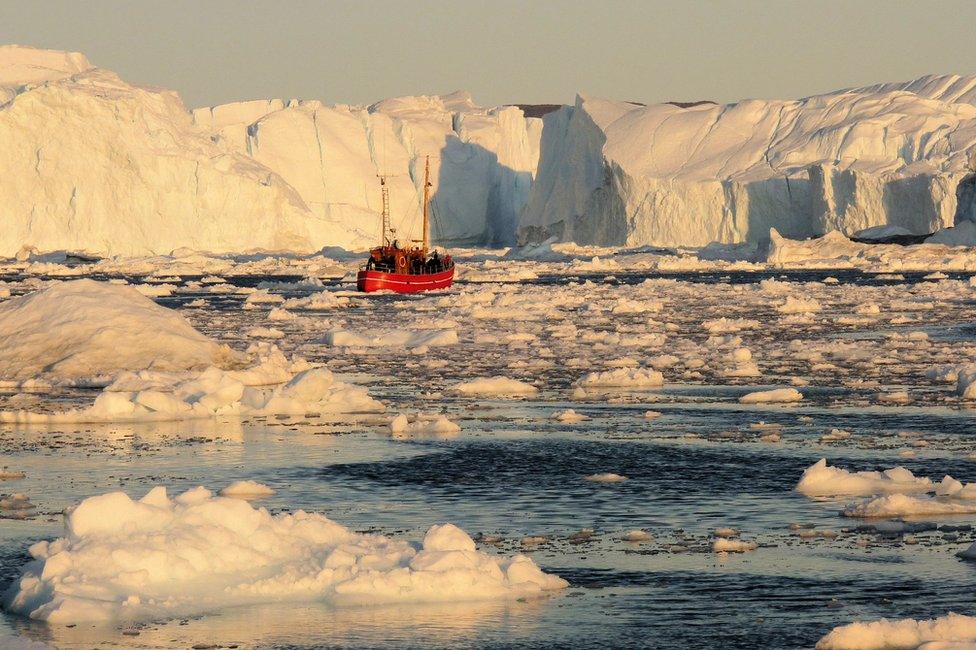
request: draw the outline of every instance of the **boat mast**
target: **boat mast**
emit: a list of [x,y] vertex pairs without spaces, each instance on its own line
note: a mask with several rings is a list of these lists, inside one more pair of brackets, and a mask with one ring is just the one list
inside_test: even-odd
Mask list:
[[423,253],[426,258],[428,252],[429,244],[429,189],[431,185],[429,178],[430,174],[429,161],[429,154],[426,158],[424,186],[423,213]]
[[387,235],[390,227],[389,193],[385,175],[377,175],[380,180],[382,196],[382,227],[381,246],[388,247],[391,243]]

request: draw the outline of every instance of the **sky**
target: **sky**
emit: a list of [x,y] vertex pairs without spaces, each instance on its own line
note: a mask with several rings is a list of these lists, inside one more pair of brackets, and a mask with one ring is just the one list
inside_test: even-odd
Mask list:
[[750,98],[795,98],[857,85],[910,79],[929,73],[976,74],[976,1],[943,0],[911,3],[894,0],[715,1],[535,0],[373,1],[233,0],[28,1],[0,0],[0,42],[83,52],[97,66],[116,71],[126,81],[178,90],[189,107],[271,97],[317,99],[330,103],[367,104],[388,97],[469,90],[481,105],[520,103],[572,103],[577,92],[614,99],[644,102],[707,100],[727,102]]

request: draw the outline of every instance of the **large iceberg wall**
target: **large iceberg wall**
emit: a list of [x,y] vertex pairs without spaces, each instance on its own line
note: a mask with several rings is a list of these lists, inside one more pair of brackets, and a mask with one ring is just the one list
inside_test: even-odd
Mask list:
[[976,220],[976,180],[971,159],[976,148],[976,77],[932,76],[902,84],[885,84],[791,101],[746,101],[730,105],[701,104],[684,108],[673,104],[647,106],[578,96],[575,105],[545,116],[538,173],[520,222],[519,239],[534,242],[554,236],[563,240],[610,245],[703,245],[713,241],[728,243],[764,240],[772,226],[788,237],[801,238],[836,230],[849,234],[877,225],[897,225],[922,235],[966,219]]
[[189,113],[174,92],[128,85],[111,72],[92,67],[81,55],[41,51],[12,46],[0,48],[0,100],[0,164],[4,174],[0,184],[0,255],[12,255],[24,246],[124,254],[168,252],[183,245],[217,252],[262,248],[311,250],[318,244],[309,237],[316,229],[299,194],[278,176],[249,158],[220,147],[193,125]]
[[327,222],[347,226],[369,241],[379,240],[381,201],[378,174],[389,176],[392,221],[402,239],[419,238],[425,156],[431,156],[433,222],[432,235],[436,242],[448,244],[507,244],[514,241],[519,215],[526,202],[537,165],[542,122],[539,118],[526,118],[518,107],[480,108],[464,92],[441,97],[406,97],[382,101],[369,107],[339,105],[328,106],[316,101],[258,101],[198,109],[193,114],[197,125],[212,131],[225,143],[280,175],[295,188],[313,213]]
[[431,155],[435,241],[453,244],[511,244],[536,168],[543,121],[525,117],[519,107],[479,108],[467,94],[386,100],[370,107],[328,106],[316,101],[262,100],[188,111],[175,92],[130,85],[111,72],[94,67],[80,54],[7,46],[0,48],[0,222],[0,255],[11,256],[24,247],[128,255],[167,253],[181,246],[221,253],[258,249],[316,250],[324,246],[363,248],[379,241],[381,196],[377,174],[389,174],[393,219],[401,241],[419,237],[424,158]]

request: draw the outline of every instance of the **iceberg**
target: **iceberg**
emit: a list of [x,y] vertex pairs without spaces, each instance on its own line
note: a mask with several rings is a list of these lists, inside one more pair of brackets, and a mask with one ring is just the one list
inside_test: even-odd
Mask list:
[[525,244],[555,238],[584,244],[686,246],[764,241],[772,227],[789,238],[800,239],[835,231],[850,234],[881,226],[894,226],[914,235],[925,235],[965,220],[976,220],[976,176],[972,162],[976,144],[976,76],[927,76],[914,81],[843,90],[797,100],[749,100],[722,106],[707,102],[685,107],[674,104],[645,105],[578,96],[575,103],[545,116],[538,173],[519,226],[519,240]]
[[301,512],[272,514],[241,499],[220,497],[200,486],[171,498],[164,486],[156,486],[138,501],[119,491],[86,498],[65,514],[65,535],[53,541],[40,541],[30,547],[31,560],[1,598],[6,611],[59,626],[93,622],[162,620],[202,614],[225,608],[251,604],[325,602],[335,606],[535,599],[568,587],[567,581],[542,571],[529,557],[519,554],[506,557],[481,552],[468,534],[450,523],[431,525],[419,544],[375,534],[358,534],[320,514]]
[[381,218],[377,174],[389,175],[394,225],[403,240],[418,233],[423,156],[431,154],[434,166],[434,219],[432,236],[441,243],[505,244],[514,242],[518,218],[535,174],[543,122],[515,106],[492,108],[477,107],[468,94],[390,99],[370,106],[327,106],[317,101],[259,100],[188,111],[175,91],[131,85],[110,71],[94,67],[83,55],[15,46],[0,46],[0,159],[8,182],[0,186],[0,202],[7,225],[0,234],[0,255],[12,257],[22,250],[63,250],[129,256],[164,254],[182,247],[218,253],[260,249],[311,252],[328,245],[360,250],[378,240]]

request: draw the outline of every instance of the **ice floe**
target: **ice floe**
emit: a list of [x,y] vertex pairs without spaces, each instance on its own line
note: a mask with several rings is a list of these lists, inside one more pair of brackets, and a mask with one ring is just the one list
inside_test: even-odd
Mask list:
[[239,362],[239,356],[195,330],[180,313],[160,306],[131,287],[85,279],[53,284],[41,290],[0,303],[0,380],[17,382],[39,377],[49,378],[53,381],[104,384],[121,371],[153,370],[167,372],[204,369],[209,366]]
[[453,436],[461,431],[461,426],[447,418],[444,414],[432,414],[418,413],[411,417],[402,413],[392,419],[389,425],[391,433],[396,437],[423,434],[430,434],[445,437]]
[[880,471],[869,471],[851,472],[838,467],[828,466],[826,459],[821,459],[806,469],[796,487],[797,491],[808,496],[866,496],[899,493],[903,494],[924,493],[934,491],[934,484],[929,478],[917,477],[905,468],[897,467]]
[[121,491],[90,497],[66,512],[64,537],[31,545],[32,560],[3,595],[3,606],[10,612],[55,624],[182,617],[252,603],[321,601],[338,605],[373,605],[387,603],[445,602],[536,597],[568,586],[565,580],[544,573],[526,556],[501,557],[477,551],[473,539],[452,524],[432,525],[419,545],[378,535],[358,534],[321,515],[303,512],[272,514],[243,500],[217,497],[200,486],[171,499],[163,487],[156,487],[137,502]]
[[337,347],[385,347],[416,348],[425,346],[429,347],[455,345],[459,342],[457,330],[451,329],[442,330],[417,331],[401,330],[391,330],[373,334],[364,334],[343,330],[335,330],[326,334],[325,343]]
[[276,493],[274,489],[264,484],[251,480],[241,480],[235,482],[220,490],[219,495],[225,497],[238,498],[247,500],[264,498],[272,496]]
[[856,622],[836,627],[818,641],[816,650],[880,650],[896,648],[902,649],[953,650],[976,647],[976,617],[950,613],[943,617],[925,620],[907,619],[883,619],[867,622]]
[[219,416],[355,413],[384,410],[384,405],[369,396],[367,389],[340,381],[327,369],[310,367],[302,360],[287,362],[278,354],[251,368],[238,371],[227,371],[213,366],[197,374],[177,374],[148,371],[123,374],[103,390],[90,407],[50,413],[26,411],[0,411],[0,422],[28,424],[178,420]]
[[581,387],[633,387],[637,388],[648,387],[660,387],[664,384],[663,374],[656,370],[641,368],[618,368],[613,370],[592,372],[583,376],[578,382]]
[[803,400],[803,395],[794,388],[782,388],[763,391],[750,392],[739,398],[739,402],[746,404],[775,403],[784,403],[797,402]]
[[525,382],[505,377],[491,377],[489,378],[479,378],[457,384],[453,388],[456,392],[467,395],[526,395],[538,392],[538,388]]

